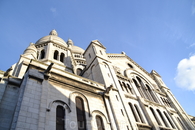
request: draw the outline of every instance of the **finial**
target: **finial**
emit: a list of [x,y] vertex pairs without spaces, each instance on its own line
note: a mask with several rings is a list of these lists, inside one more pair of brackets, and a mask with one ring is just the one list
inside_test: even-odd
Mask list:
[[53,35],[58,36],[58,34],[56,30],[55,29],[53,30],[49,33],[49,35]]

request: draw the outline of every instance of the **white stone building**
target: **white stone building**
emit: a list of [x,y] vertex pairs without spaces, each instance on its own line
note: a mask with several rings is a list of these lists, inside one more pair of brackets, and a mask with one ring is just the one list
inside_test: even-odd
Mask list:
[[195,126],[191,120],[193,117],[187,114],[156,71],[152,70],[150,74],[124,53],[118,54],[114,54],[106,53],[106,48],[97,40],[92,41],[89,45],[86,50],[74,45],[73,41],[69,39],[67,42],[60,38],[55,30],[52,30],[49,35],[38,40],[34,45],[32,42],[20,57],[17,63],[11,66],[6,72],[0,71],[0,130],[194,130]]

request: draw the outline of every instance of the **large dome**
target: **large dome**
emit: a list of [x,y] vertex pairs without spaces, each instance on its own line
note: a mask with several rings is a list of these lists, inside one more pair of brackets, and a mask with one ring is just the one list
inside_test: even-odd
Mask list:
[[67,44],[66,43],[62,38],[58,37],[58,35],[56,31],[57,30],[52,30],[48,36],[43,37],[38,40],[35,44],[40,44],[48,42],[51,42],[62,45],[66,47],[67,47]]
[[71,49],[73,53],[78,53],[83,54],[85,50],[77,46],[75,46],[73,45]]

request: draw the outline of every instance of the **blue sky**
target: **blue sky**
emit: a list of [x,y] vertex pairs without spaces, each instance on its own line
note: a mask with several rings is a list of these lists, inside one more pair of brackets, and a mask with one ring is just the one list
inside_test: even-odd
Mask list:
[[107,53],[120,53],[123,51],[136,62],[149,72],[154,69],[161,75],[164,81],[178,100],[188,114],[195,116],[195,105],[194,101],[195,97],[195,28],[195,0],[111,0],[32,0],[16,0],[11,1],[5,0],[0,0],[0,46],[0,53],[1,57],[0,64],[0,70],[5,70],[7,69],[18,60],[20,55],[29,44],[31,42],[35,43],[40,38],[49,34],[52,29],[56,29],[60,37],[67,41],[69,38],[73,40],[74,44],[85,49],[92,40],[98,39],[107,49]]

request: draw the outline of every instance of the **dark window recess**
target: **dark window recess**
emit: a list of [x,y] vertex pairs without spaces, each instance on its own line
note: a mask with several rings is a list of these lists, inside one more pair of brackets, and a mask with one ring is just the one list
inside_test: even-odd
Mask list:
[[100,116],[96,116],[96,118],[97,130],[105,130],[104,127],[104,125],[101,117]]
[[82,99],[78,97],[76,97],[76,106],[77,116],[78,130],[86,130],[86,124],[85,115],[84,104]]
[[63,62],[64,62],[64,53],[61,53],[60,57],[60,61]]
[[41,52],[40,60],[41,59],[45,58],[45,51],[43,49]]
[[64,121],[65,115],[65,111],[63,107],[61,106],[57,106],[56,111],[56,130],[66,130],[64,129],[65,127],[65,119]]
[[54,54],[54,59],[56,59],[57,61],[58,57],[58,51],[55,51]]

